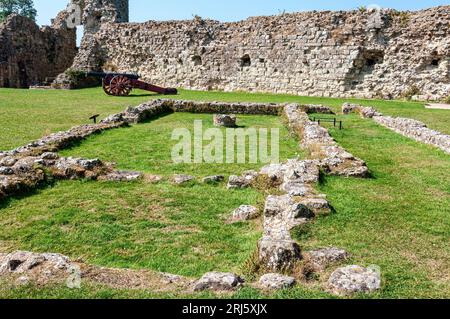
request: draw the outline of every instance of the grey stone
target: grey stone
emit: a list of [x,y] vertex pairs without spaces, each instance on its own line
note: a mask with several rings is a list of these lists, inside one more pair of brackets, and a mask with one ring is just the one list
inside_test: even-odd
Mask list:
[[285,165],[281,164],[270,164],[265,166],[260,170],[259,174],[264,175],[266,175],[275,180],[282,180],[282,179],[284,175]]
[[212,176],[208,176],[204,178],[203,177],[203,182],[206,183],[218,183],[224,181],[225,177],[222,175],[214,175]]
[[114,171],[105,175],[100,177],[99,179],[101,180],[110,181],[125,182],[130,181],[134,181],[139,179],[143,176],[142,173],[138,172],[128,171]]
[[318,214],[323,214],[328,213],[332,210],[331,209],[328,202],[325,198],[317,197],[312,197],[304,199],[303,199],[299,202],[307,207],[317,215]]
[[258,177],[258,172],[254,170],[247,170],[249,171],[245,171],[242,173],[242,177],[250,184]]
[[119,114],[114,114],[107,117],[100,122],[102,123],[116,123],[123,122],[125,121],[124,117],[122,113],[117,113]]
[[227,185],[227,188],[230,189],[234,189],[245,188],[249,186],[250,186],[250,182],[244,177],[241,176],[231,175],[229,178]]
[[0,166],[0,174],[3,175],[10,175],[14,174],[14,170],[10,167],[6,167]]
[[256,218],[258,215],[259,211],[256,207],[249,205],[241,205],[240,207],[233,211],[232,216],[232,221],[244,221]]
[[244,281],[242,278],[237,275],[232,273],[210,272],[203,275],[201,279],[196,282],[194,288],[195,291],[211,290],[218,291],[227,291],[234,290],[239,287],[243,285]]
[[331,292],[338,295],[350,295],[356,293],[371,293],[381,289],[381,276],[376,270],[362,267],[357,265],[352,265],[340,268],[339,268],[332,273],[328,281],[328,286]]
[[301,253],[300,248],[296,242],[292,240],[275,240],[268,237],[264,237],[258,242],[259,255],[259,259],[266,269],[273,271],[283,271],[292,267],[297,261],[301,259]]
[[264,275],[260,277],[259,283],[262,288],[274,290],[285,289],[290,288],[294,286],[296,282],[295,278],[275,273],[270,273]]
[[287,160],[286,167],[284,177],[284,182],[308,183],[314,183],[318,182],[319,178],[319,166],[317,161],[305,160],[302,161],[294,159],[295,160]]
[[6,156],[0,159],[0,166],[5,166],[10,167],[14,165],[17,161],[17,159],[11,156]]
[[61,270],[69,270],[72,264],[69,258],[60,254],[46,253],[41,254],[23,251],[17,251],[7,255],[1,260],[2,262],[0,265],[0,274],[5,273],[25,273],[39,266],[45,266],[46,269]]
[[41,156],[42,159],[47,160],[55,160],[59,158],[58,154],[57,154],[53,152],[44,152]]
[[167,273],[160,273],[160,274],[167,283],[174,283],[179,282],[184,279],[181,276]]
[[16,284],[21,286],[25,286],[29,284],[30,282],[30,281],[29,277],[25,276],[21,276],[16,279]]
[[341,262],[346,260],[349,258],[349,254],[345,250],[334,247],[330,247],[328,248],[323,248],[307,252],[306,255],[308,255],[311,265],[317,270],[321,271],[333,264]]
[[214,125],[217,126],[227,127],[231,128],[236,127],[236,121],[237,119],[235,115],[221,114],[215,114],[213,117]]
[[98,159],[77,159],[77,164],[84,168],[88,170],[91,170],[102,165],[102,162]]
[[311,193],[312,190],[310,186],[306,184],[294,182],[286,182],[281,185],[281,190],[285,191],[287,193],[291,196],[306,196]]
[[189,175],[177,174],[175,175],[174,175],[172,179],[173,183],[177,184],[178,185],[184,184],[192,181],[195,180],[195,177]]

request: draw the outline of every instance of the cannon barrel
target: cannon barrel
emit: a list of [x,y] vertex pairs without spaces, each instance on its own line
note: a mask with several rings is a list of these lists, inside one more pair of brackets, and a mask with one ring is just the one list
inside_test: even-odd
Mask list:
[[89,77],[106,78],[104,77],[111,76],[122,76],[126,77],[130,79],[138,80],[140,77],[139,75],[135,74],[116,73],[97,72],[86,72],[86,76]]

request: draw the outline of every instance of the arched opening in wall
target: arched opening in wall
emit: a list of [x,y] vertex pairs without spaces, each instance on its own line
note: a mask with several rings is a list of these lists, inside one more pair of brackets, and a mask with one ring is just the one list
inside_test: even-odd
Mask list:
[[202,58],[198,55],[196,55],[192,57],[192,60],[194,64],[194,66],[198,66],[202,65]]
[[240,66],[243,67],[247,67],[251,66],[251,59],[249,55],[247,54],[246,54],[241,58],[240,62]]

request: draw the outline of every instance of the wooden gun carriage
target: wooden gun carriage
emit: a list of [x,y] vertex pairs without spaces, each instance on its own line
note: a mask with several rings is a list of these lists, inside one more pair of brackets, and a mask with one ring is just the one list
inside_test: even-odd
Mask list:
[[132,89],[136,88],[148,91],[166,95],[174,95],[178,93],[176,88],[165,88],[153,85],[140,80],[139,79],[139,75],[134,74],[116,73],[94,72],[87,72],[85,76],[92,77],[102,78],[102,86],[105,93],[109,95],[118,96],[127,96],[131,93]]

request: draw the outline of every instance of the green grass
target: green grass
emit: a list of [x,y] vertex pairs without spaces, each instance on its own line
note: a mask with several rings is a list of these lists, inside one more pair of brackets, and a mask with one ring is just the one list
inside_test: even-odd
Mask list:
[[382,268],[384,283],[384,290],[376,296],[387,298],[450,298],[450,174],[450,159],[448,155],[433,147],[415,142],[380,126],[369,120],[362,120],[356,115],[345,117],[348,129],[343,130],[329,129],[332,134],[341,145],[354,154],[365,160],[373,175],[372,179],[348,179],[336,177],[326,177],[320,188],[328,197],[337,213],[318,219],[300,239],[307,248],[331,245],[343,247],[352,253],[354,262],[365,265],[374,264]]
[[[165,97],[138,90],[134,91],[131,97],[118,97],[106,96],[100,88],[87,89],[70,91],[50,90],[34,90],[0,89],[0,117],[1,121],[0,132],[0,150],[6,150],[23,145],[44,135],[61,130],[66,130],[75,125],[89,123],[88,118],[95,114],[100,114],[102,118],[125,109],[128,105],[137,105],[150,99]],[[450,128],[448,124],[448,110],[427,110],[423,107],[423,103],[373,100],[362,100],[302,97],[286,95],[239,93],[209,92],[202,92],[181,90],[179,95],[169,98],[199,100],[270,102],[320,103],[331,106],[338,112],[343,102],[350,101],[367,105],[373,105],[386,114],[390,115],[411,117],[423,121],[432,128],[450,135]]]
[[237,270],[254,250],[261,235],[257,222],[232,224],[226,224],[225,221],[233,209],[242,204],[256,204],[263,199],[262,195],[253,190],[229,191],[223,185],[215,186],[198,184],[182,187],[174,186],[167,182],[156,184],[150,184],[143,182],[121,183],[106,183],[67,181],[58,183],[55,187],[42,190],[33,196],[10,201],[1,211],[0,226],[2,230],[0,235],[1,251],[10,251],[18,249],[45,252],[59,252],[75,258],[81,258],[89,263],[103,266],[129,268],[145,268],[195,277],[212,270]]
[[[222,218],[241,203],[260,203],[265,197],[254,190],[226,191],[224,185],[208,186],[199,183],[179,188],[165,182],[155,185],[138,182],[123,184],[66,181],[26,197],[5,202],[0,210],[0,252],[18,248],[59,252],[95,263],[119,267],[148,268],[195,276],[209,270],[239,271],[240,265],[253,250],[260,235],[258,223],[226,225]],[[335,209],[332,215],[319,218],[296,235],[303,250],[330,245],[344,248],[352,254],[351,263],[380,266],[383,276],[383,289],[374,295],[357,297],[378,298],[450,298],[450,175],[450,157],[438,149],[415,142],[356,115],[343,116],[345,130],[340,131],[330,127],[330,132],[343,147],[366,161],[373,175],[371,179],[325,177],[319,188],[328,198]],[[64,129],[83,122],[92,113],[100,113],[104,116],[145,100],[150,97],[114,98],[103,96],[98,88],[69,92],[53,91],[0,90],[1,147],[6,149],[41,136],[43,132]],[[228,174],[253,167],[251,165],[241,166],[175,165],[168,162],[167,151],[173,145],[164,139],[172,128],[181,124],[189,127],[195,117],[210,121],[210,115],[174,114],[137,126],[109,131],[94,137],[63,153],[117,161],[119,168],[134,169],[170,176],[174,172],[188,172],[200,178],[210,172]],[[86,286],[81,290],[72,291],[62,287],[38,288],[31,286],[0,290],[1,298],[136,298],[175,297],[167,294],[162,295],[147,291],[132,291]],[[389,101],[356,101],[368,105],[373,105],[386,114],[416,118],[445,133],[449,133],[450,112],[445,110],[425,110],[420,103]],[[182,91],[177,98],[207,100],[320,103],[330,105],[338,111],[344,99],[308,98],[278,95]],[[329,298],[319,287],[302,286],[273,294],[272,298]],[[280,123],[273,117],[243,117],[244,126],[257,126],[261,120],[270,127],[279,127]],[[282,138],[281,157],[289,157],[299,152],[296,141]],[[253,289],[247,288],[235,293],[234,298],[261,298],[262,294]],[[20,104],[30,117],[19,114]],[[211,296],[194,294],[186,297],[200,298]]]
[[[207,299],[218,298],[212,292],[200,292],[193,294],[189,294],[177,292],[155,292],[150,290],[124,289],[115,289],[103,286],[90,284],[83,284],[80,289],[70,289],[63,285],[58,285],[38,286],[31,284],[23,286],[12,285],[10,282],[0,281],[0,297],[4,299],[163,299],[172,298],[195,299]],[[237,299],[258,299],[267,298],[276,299],[299,298],[312,298],[316,299],[337,298],[318,289],[314,289],[299,287],[293,289],[285,290],[272,294],[263,293],[253,288],[245,287],[234,293],[223,295],[224,298]]]
[[[104,160],[117,162],[117,168],[131,169],[165,176],[166,180],[158,184],[151,184],[145,181],[129,183],[110,183],[79,181],[65,181],[40,191],[36,195],[9,201],[1,211],[0,227],[5,230],[0,233],[0,249],[9,251],[17,249],[58,252],[77,258],[81,257],[89,263],[103,266],[133,268],[146,268],[196,277],[213,270],[237,271],[255,249],[257,241],[261,236],[259,222],[226,224],[226,220],[234,209],[244,204],[263,205],[264,195],[252,189],[234,191],[226,189],[226,184],[206,185],[201,182],[202,177],[218,174],[240,174],[247,169],[258,169],[265,164],[173,164],[171,158],[171,148],[178,141],[171,141],[172,130],[181,127],[192,128],[194,119],[204,120],[204,129],[213,127],[212,115],[180,113],[165,116],[146,123],[127,128],[111,130],[89,138],[80,145],[60,153],[66,156],[98,157]],[[277,116],[239,116],[239,125],[244,127],[280,128],[280,155],[282,160],[297,156],[297,141],[291,137]],[[167,180],[175,173],[193,174],[198,180],[186,186],[174,186]]]
[[[249,163],[241,164],[236,163],[230,164],[203,163],[199,164],[179,164],[173,163],[171,156],[171,150],[180,140],[171,140],[172,130],[180,128],[187,128],[193,134],[195,120],[202,120],[203,131],[213,127],[213,116],[208,114],[175,113],[154,120],[149,123],[136,125],[132,127],[107,131],[89,138],[78,147],[60,152],[61,155],[89,158],[100,158],[104,160],[116,162],[119,169],[136,170],[156,174],[170,176],[176,173],[183,174],[191,174],[198,177],[204,177],[209,175],[220,174],[226,175],[239,174],[246,170],[253,169],[257,170],[265,164],[259,163],[253,164]],[[297,157],[300,153],[297,141],[289,136],[288,129],[281,122],[280,118],[276,116],[259,116],[239,115],[237,124],[244,129],[253,128],[268,128],[278,128],[280,133],[280,158],[285,159]],[[245,153],[248,161],[248,146]],[[226,136],[225,129],[222,129],[223,136]],[[205,141],[205,146],[210,143]]]

